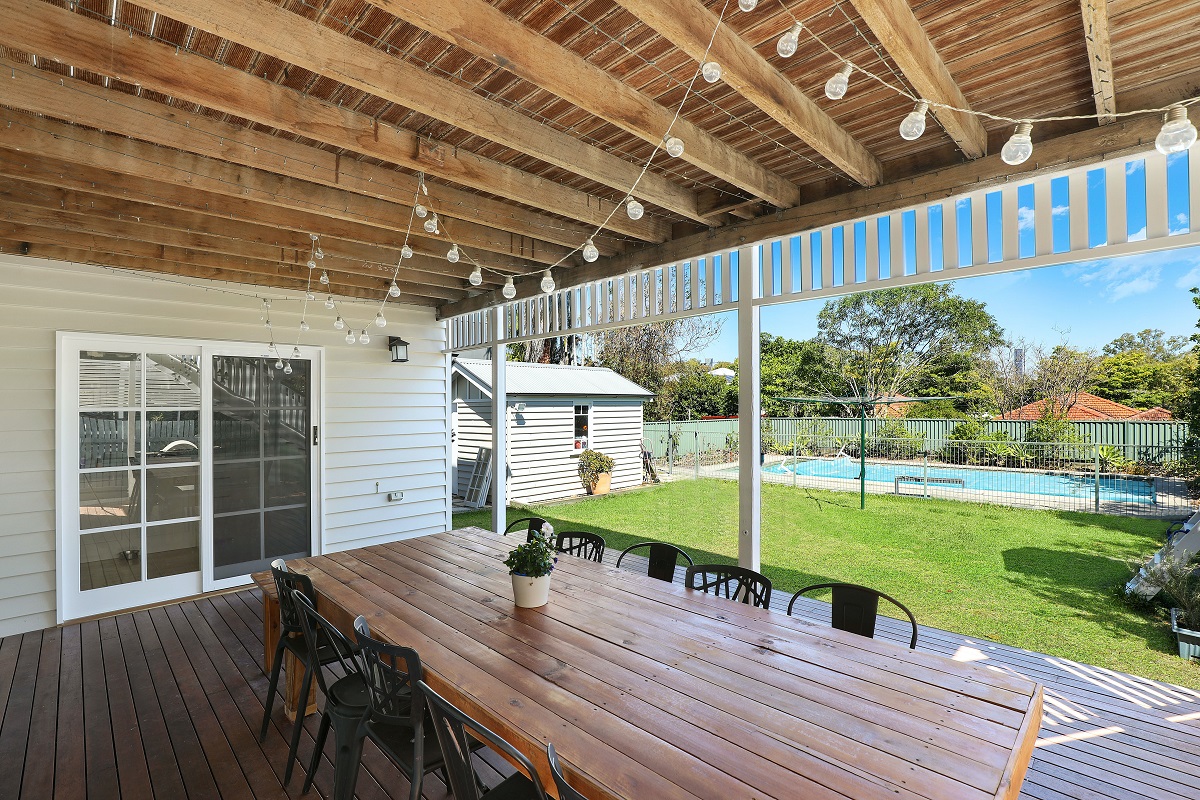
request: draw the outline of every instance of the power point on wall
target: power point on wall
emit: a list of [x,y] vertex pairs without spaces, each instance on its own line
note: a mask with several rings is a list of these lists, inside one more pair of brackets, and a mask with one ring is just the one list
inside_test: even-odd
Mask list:
[[389,492],[387,496],[388,501],[392,502],[401,501],[404,499],[404,492],[400,491],[395,491],[393,492]]

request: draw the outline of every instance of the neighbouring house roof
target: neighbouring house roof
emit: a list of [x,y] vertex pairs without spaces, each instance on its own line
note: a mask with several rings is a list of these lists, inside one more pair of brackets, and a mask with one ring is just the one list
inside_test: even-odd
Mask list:
[[733,370],[728,368],[723,367],[721,368],[713,369],[707,374],[719,377],[728,378],[736,377],[737,373]]
[[[589,397],[633,397],[649,399],[655,394],[607,368],[512,362],[506,362],[506,390],[508,396],[527,395],[543,395]],[[454,373],[461,375],[490,397],[491,391],[491,361],[459,358],[453,362]]]
[[[1066,414],[1069,421],[1103,421],[1120,420],[1173,421],[1173,415],[1168,411],[1160,407],[1144,410],[1135,409],[1126,405],[1082,391]],[[1046,400],[1038,400],[999,417],[1008,420],[1037,420],[1042,418],[1046,409]]]

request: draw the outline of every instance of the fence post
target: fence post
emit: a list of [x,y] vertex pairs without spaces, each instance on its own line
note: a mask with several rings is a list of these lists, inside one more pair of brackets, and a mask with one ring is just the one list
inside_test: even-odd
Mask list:
[[667,443],[668,471],[673,477],[673,461],[674,451],[671,426],[671,421],[667,420]]
[[793,448],[792,471],[792,487],[796,489],[797,483],[797,437],[793,435]]
[[1100,509],[1100,445],[1095,443],[1094,448],[1094,511],[1098,513]]
[[699,478],[700,456],[699,436],[699,432],[697,429],[694,433],[694,455],[695,459],[694,476],[697,480]]
[[923,490],[924,488],[923,496],[925,499],[929,499],[928,484],[928,450],[923,455]]

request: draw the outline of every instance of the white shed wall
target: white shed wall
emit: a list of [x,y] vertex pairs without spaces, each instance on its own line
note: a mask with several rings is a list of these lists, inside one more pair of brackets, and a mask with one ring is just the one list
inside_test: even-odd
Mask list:
[[[0,428],[0,636],[56,624],[55,439],[56,330],[252,342],[264,341],[257,300],[95,267],[0,255]],[[371,346],[347,345],[327,318],[331,312],[308,305],[312,327],[302,344],[323,346],[325,353],[323,448],[324,488],[322,550],[327,552],[446,530],[451,526],[449,492],[449,374],[444,327],[427,308],[396,306],[389,310],[387,332],[410,341],[410,362],[391,364],[384,334],[373,339]],[[299,303],[279,301],[271,314],[282,340],[298,329]],[[341,310],[346,317],[367,321],[375,311],[352,303]],[[404,502],[388,503],[385,492],[405,491]],[[252,296],[255,290],[220,284]],[[271,290],[264,293],[277,298],[289,293]],[[375,481],[387,482],[378,494]]]

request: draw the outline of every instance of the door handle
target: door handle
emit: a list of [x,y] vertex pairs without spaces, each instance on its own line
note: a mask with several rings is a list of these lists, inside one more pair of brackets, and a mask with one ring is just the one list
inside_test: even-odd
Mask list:
[[319,446],[319,426],[314,425],[312,428],[312,446]]

